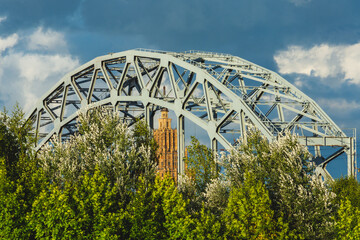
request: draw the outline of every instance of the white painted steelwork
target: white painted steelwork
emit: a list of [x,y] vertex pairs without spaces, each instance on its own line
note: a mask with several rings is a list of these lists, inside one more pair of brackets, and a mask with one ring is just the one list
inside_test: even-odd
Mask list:
[[[348,175],[356,177],[355,137],[347,136],[314,101],[276,73],[233,55],[195,51],[179,52],[171,52],[137,49],[97,57],[64,76],[50,91],[44,95],[31,112],[29,119],[33,120],[38,140],[37,150],[49,141],[55,135],[65,139],[76,132],[76,121],[79,111],[84,111],[99,106],[106,106],[118,112],[130,126],[137,118],[145,118],[152,128],[155,113],[163,107],[173,111],[177,116],[179,174],[184,172],[184,119],[186,118],[207,132],[212,143],[212,148],[216,151],[219,143],[226,149],[237,143],[231,143],[233,138],[242,138],[250,127],[256,127],[270,142],[286,130],[298,135],[301,143],[307,146],[314,146],[317,166],[316,173],[326,179],[332,179],[325,166],[344,152],[347,156]],[[321,156],[320,147],[338,148],[327,158]],[[163,86],[167,89],[166,94],[162,90]]]

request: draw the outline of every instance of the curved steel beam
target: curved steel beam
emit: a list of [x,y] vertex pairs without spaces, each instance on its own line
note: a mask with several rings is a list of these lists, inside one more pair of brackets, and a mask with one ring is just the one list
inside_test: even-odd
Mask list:
[[[84,111],[99,106],[107,106],[120,114],[127,123],[132,124],[136,118],[145,118],[151,126],[156,111],[165,106],[177,115],[178,125],[179,172],[183,172],[184,130],[184,122],[185,118],[202,128],[207,132],[214,148],[219,144],[228,149],[232,146],[231,137],[243,137],[249,128],[256,127],[269,141],[273,141],[279,133],[290,130],[300,136],[301,143],[308,146],[340,146],[346,149],[354,149],[354,138],[348,137],[327,115],[315,102],[279,75],[271,71],[243,59],[231,55],[193,51],[178,53],[138,49],[121,52],[98,57],[67,74],[49,91],[37,103],[29,116],[34,122],[34,128],[39,139],[37,149],[49,142],[53,134],[65,138],[76,132],[76,119],[79,111]],[[355,152],[352,150],[348,159],[348,175],[355,175]],[[324,143],[321,139],[332,139],[332,145]],[[167,87],[167,94],[162,91],[163,87]]]

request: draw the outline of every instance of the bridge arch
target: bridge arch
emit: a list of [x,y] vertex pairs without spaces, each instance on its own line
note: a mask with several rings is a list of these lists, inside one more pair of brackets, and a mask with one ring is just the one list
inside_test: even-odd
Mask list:
[[[178,140],[178,170],[181,174],[184,170],[183,158],[185,149],[184,136],[185,127],[184,122],[185,118],[206,131],[215,151],[219,143],[228,150],[233,144],[227,135],[234,134],[239,138],[244,136],[250,127],[256,127],[269,141],[273,141],[281,132],[290,131],[298,135],[300,143],[314,148],[317,174],[327,179],[332,179],[325,166],[342,154],[347,154],[348,175],[355,176],[355,138],[345,134],[314,101],[276,73],[233,55],[193,51],[179,53],[137,49],[97,57],[65,75],[62,79],[37,102],[28,118],[33,120],[38,141],[36,148],[39,149],[55,135],[65,139],[76,131],[76,121],[79,111],[85,111],[96,106],[107,106],[120,114],[127,123],[131,124],[138,118],[144,118],[153,127],[155,113],[164,107],[174,112],[177,118]],[[325,157],[321,155],[320,147],[338,147],[335,152]]]

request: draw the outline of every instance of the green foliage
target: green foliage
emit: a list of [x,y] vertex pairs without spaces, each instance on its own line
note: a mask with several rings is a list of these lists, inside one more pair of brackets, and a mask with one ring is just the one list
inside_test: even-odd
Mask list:
[[150,154],[150,162],[156,162],[158,161],[157,157],[157,153],[158,145],[153,137],[153,133],[149,128],[149,127],[144,120],[138,120],[134,126],[133,133],[134,142],[136,147],[139,148],[142,146],[146,149],[149,149],[150,152],[147,154]]
[[[250,132],[245,142],[238,148],[223,156],[219,164],[215,159],[212,151],[193,137],[186,163],[188,167],[187,175],[180,177],[178,187],[169,176],[162,179],[156,176],[156,154],[157,146],[148,127],[143,121],[139,121],[131,128],[123,124],[118,116],[102,108],[93,109],[79,116],[79,133],[63,144],[54,138],[54,144],[43,149],[36,158],[30,147],[33,142],[30,123],[24,121],[22,112],[17,106],[12,114],[0,113],[0,239],[7,239],[360,239],[360,223],[358,219],[360,206],[360,184],[352,178],[341,178],[331,185],[331,191],[314,176],[312,163],[308,161],[309,152],[297,142],[295,137],[286,134],[271,144],[257,132]],[[224,171],[220,171],[220,164]]]
[[204,194],[204,206],[212,212],[212,213],[220,216],[226,207],[227,205],[230,192],[231,189],[230,182],[223,179],[226,178],[222,175],[218,175],[220,176],[217,178],[212,180],[207,186],[206,190]]
[[24,121],[24,114],[17,105],[9,116],[6,110],[0,114],[0,238],[5,239],[30,239],[33,233],[29,227],[26,218],[27,213],[31,211],[31,207],[32,203],[43,187],[43,180],[41,172],[37,168],[37,163],[30,146],[33,142],[33,138],[30,133],[31,127],[30,123]]
[[211,150],[204,145],[200,144],[199,140],[192,136],[191,137],[191,145],[187,147],[188,157],[186,158],[187,172],[186,174],[195,182],[196,188],[198,194],[205,192],[206,187],[211,181],[213,179],[217,178],[219,174],[220,168],[216,162],[213,154]]
[[223,237],[223,224],[221,220],[220,215],[213,214],[211,210],[208,210],[203,206],[199,212],[197,218],[194,219],[196,228],[193,231],[193,236],[196,236],[196,239],[201,239],[205,240],[210,239],[222,239]]
[[186,210],[186,202],[178,192],[174,183],[170,176],[168,176],[163,179],[157,177],[154,185],[148,185],[142,180],[140,181],[138,190],[127,208],[131,221],[131,228],[130,239],[184,239],[191,236],[191,227],[194,223]]
[[212,151],[204,145],[200,144],[199,140],[192,136],[191,137],[191,145],[187,147],[187,151],[188,155],[185,159],[186,169],[185,176],[180,176],[179,187],[180,191],[189,202],[188,209],[194,215],[196,215],[196,212],[200,211],[203,202],[206,201],[205,194],[208,186],[211,182],[219,177],[220,169],[219,164],[215,161],[215,157]]
[[24,171],[26,172],[28,167],[24,159],[32,157],[31,147],[34,142],[34,138],[30,135],[31,127],[31,122],[26,122],[24,118],[24,113],[17,104],[9,116],[8,112],[4,108],[4,112],[0,112],[0,156],[3,160],[3,165],[6,169],[6,174],[11,180],[15,180],[20,178]]
[[360,183],[355,179],[350,177],[346,178],[342,177],[333,182],[331,186],[332,191],[336,194],[336,199],[335,197],[334,202],[338,207],[337,214],[334,218],[335,222],[335,227],[337,235],[337,239],[360,239],[360,223],[359,219],[360,211]]
[[[50,182],[55,183],[60,186],[69,181],[77,181],[86,173],[93,174],[96,168],[106,175],[109,181],[118,187],[120,201],[129,202],[130,193],[136,189],[138,179],[141,175],[145,181],[154,181],[156,168],[156,161],[154,153],[156,150],[156,146],[151,139],[151,133],[143,122],[138,122],[132,131],[124,124],[122,124],[119,116],[100,108],[91,110],[86,114],[79,114],[79,134],[74,136],[68,141],[64,143],[54,138],[54,146],[48,146],[39,153],[40,164]],[[146,137],[140,137],[141,133]]]
[[50,185],[49,190],[43,190],[37,199],[34,201],[32,211],[28,218],[30,224],[36,233],[36,237],[42,239],[71,239],[75,238],[92,239],[98,238],[107,239],[116,239],[122,237],[127,236],[126,223],[127,216],[117,198],[117,191],[115,187],[110,184],[106,176],[96,169],[94,174],[84,174],[76,184],[67,181],[62,189],[56,185]]
[[225,239],[278,239],[287,235],[287,227],[283,224],[281,219],[277,222],[274,218],[274,212],[270,209],[271,202],[267,191],[265,188],[264,184],[259,181],[255,180],[254,175],[250,173],[244,173],[244,183],[239,187],[234,187],[230,194],[228,205],[223,215],[223,220],[226,228],[225,235]]
[[21,178],[17,181],[10,181],[5,172],[3,166],[0,166],[0,239],[27,239],[34,235],[26,219],[27,214],[31,211],[32,203],[38,196],[41,190],[45,185],[40,171],[28,172]]
[[156,155],[156,145],[148,128],[143,121],[137,122],[132,131],[126,126],[121,124],[118,116],[105,112],[101,109],[96,109],[86,114],[81,114],[79,118],[79,135],[74,136],[66,144],[55,140],[54,144],[41,152],[39,157],[46,176],[51,184],[50,188],[34,202],[32,215],[29,219],[39,238],[50,236],[54,238],[75,238],[79,236],[90,239],[95,238],[170,239],[180,239],[191,233],[190,228],[192,221],[186,210],[186,203],[178,192],[173,182],[170,178],[163,180],[155,179]]
[[359,218],[360,212],[359,208],[352,206],[351,202],[350,200],[346,198],[346,199],[340,201],[340,208],[338,209],[336,222],[335,227],[337,235],[337,239],[350,240],[360,239],[360,223]]
[[340,204],[340,202],[346,198],[351,202],[351,205],[360,209],[360,184],[356,179],[351,177],[347,177],[347,178],[342,177],[340,178],[335,180],[331,186],[332,191],[336,194],[335,203],[336,204]]
[[255,179],[263,183],[268,191],[271,202],[271,209],[273,209],[276,218],[283,217],[284,222],[288,223],[291,232],[297,235],[301,235],[306,239],[326,239],[331,237],[333,232],[333,222],[332,217],[333,207],[332,203],[333,195],[314,175],[312,165],[309,161],[309,154],[306,148],[298,143],[295,137],[289,134],[281,137],[276,141],[270,143],[261,136],[259,132],[250,132],[247,139],[246,144],[242,144],[239,149],[235,149],[227,156],[224,159],[226,171],[226,175],[235,186],[241,186],[245,179],[245,173],[249,172],[253,174]]
[[76,214],[69,204],[69,196],[68,189],[67,185],[64,192],[55,185],[53,185],[47,190],[43,190],[38,197],[34,202],[31,214],[29,214],[28,219],[30,224],[36,233],[36,238],[46,239],[59,238],[73,238],[77,236],[77,232],[81,233],[81,229],[77,223],[75,217]]

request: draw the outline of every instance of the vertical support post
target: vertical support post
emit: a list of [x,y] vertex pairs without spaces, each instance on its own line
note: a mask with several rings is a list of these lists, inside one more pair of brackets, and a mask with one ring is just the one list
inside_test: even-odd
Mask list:
[[[284,122],[284,115],[283,110],[280,104],[276,104],[277,109],[278,113],[279,120],[282,122]],[[275,101],[278,103],[281,103],[281,99],[280,96],[276,95],[275,97]],[[279,90],[276,86],[275,91],[277,94],[279,91]]]
[[[217,158],[218,144],[218,140],[217,142],[216,138],[213,138],[211,141],[211,147],[214,161],[217,162]],[[216,171],[218,170],[217,168]],[[217,164],[216,165],[217,167]]]
[[147,104],[145,107],[145,120],[147,124],[150,128],[150,129],[154,129],[153,122],[153,116],[150,104]]
[[[218,147],[218,142],[216,138],[213,138],[211,141],[211,147],[214,159],[216,159],[217,155]],[[214,109],[213,111],[214,117],[215,122],[217,119],[217,113]]]
[[181,115],[180,115],[177,120],[177,146],[178,164],[178,176],[181,175],[183,175],[185,172],[185,165],[184,160],[185,146],[184,127],[184,117]]
[[353,145],[354,153],[353,151],[354,160],[353,158],[354,164],[354,177],[357,181],[357,174],[358,170],[357,165],[357,152],[356,148],[357,149],[356,132],[356,128],[354,128],[353,133]]
[[[316,157],[321,157],[321,153],[320,146],[314,146],[315,154]],[[315,131],[318,131],[318,128],[316,124],[315,124],[313,128]]]
[[241,138],[244,140],[242,141],[246,141],[246,132],[245,119],[245,115],[243,110],[240,110],[239,116],[240,122],[240,126]]
[[282,105],[277,104],[278,116],[281,122],[284,122],[284,115],[283,110],[281,106]]
[[217,138],[213,138],[211,144],[211,148],[214,156],[215,158],[218,150],[218,144],[216,143],[218,143],[216,139]]
[[347,161],[347,175],[350,177],[354,177],[356,176],[355,169],[354,164],[355,166],[354,157],[354,138],[351,137],[350,139],[350,143],[347,150],[346,149]]
[[321,157],[321,153],[320,146],[314,146],[315,153],[315,157]]

